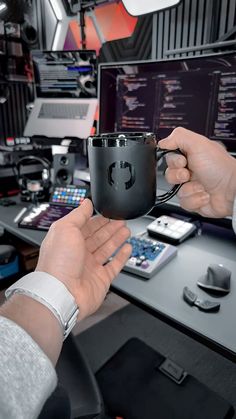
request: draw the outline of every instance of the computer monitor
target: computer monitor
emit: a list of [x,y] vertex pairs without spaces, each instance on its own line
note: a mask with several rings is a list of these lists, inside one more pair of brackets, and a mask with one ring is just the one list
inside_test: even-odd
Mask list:
[[99,95],[99,133],[112,132],[151,131],[156,133],[159,139],[163,138],[170,134],[175,127],[182,126],[206,136],[211,139],[223,142],[229,151],[236,152],[236,52],[215,54],[156,61],[148,61],[113,63],[103,63],[99,65],[98,85]]

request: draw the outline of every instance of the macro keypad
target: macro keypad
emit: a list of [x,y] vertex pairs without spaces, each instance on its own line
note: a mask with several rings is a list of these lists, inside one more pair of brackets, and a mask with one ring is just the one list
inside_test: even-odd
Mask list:
[[59,186],[54,189],[53,194],[51,198],[51,203],[65,205],[75,206],[75,207],[81,204],[87,195],[88,190],[86,187],[80,186],[75,186],[71,185],[70,187],[69,185],[64,187],[59,187]]
[[177,248],[171,245],[152,238],[145,232],[145,233],[138,234],[133,236],[127,241],[132,247],[132,253],[123,270],[133,273],[148,279],[152,276],[177,253]]

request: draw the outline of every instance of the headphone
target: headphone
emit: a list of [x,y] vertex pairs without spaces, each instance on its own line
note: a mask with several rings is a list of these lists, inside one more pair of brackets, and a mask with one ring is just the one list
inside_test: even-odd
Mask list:
[[21,36],[23,40],[27,45],[32,47],[33,46],[37,44],[38,40],[38,35],[37,31],[34,26],[33,26],[27,21],[25,21],[21,26]]
[[[47,198],[51,184],[51,163],[46,158],[30,155],[20,158],[16,164],[17,176],[18,183],[20,188],[21,196],[22,200],[29,201],[36,199],[39,200],[44,200]],[[37,178],[33,179],[31,175],[24,174],[22,169],[25,165],[26,167],[28,163],[35,164],[40,163],[43,167],[41,175],[41,178],[37,179]]]

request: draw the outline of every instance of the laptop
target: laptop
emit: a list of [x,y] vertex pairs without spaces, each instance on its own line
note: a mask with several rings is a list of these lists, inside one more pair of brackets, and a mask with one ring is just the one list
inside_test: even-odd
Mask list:
[[35,94],[36,98],[24,130],[24,136],[42,136],[58,138],[65,138],[72,137],[86,139],[91,133],[98,103],[97,96],[97,69],[96,52],[92,50],[54,51],[42,51],[34,50],[32,53],[32,59],[34,67],[35,87]]

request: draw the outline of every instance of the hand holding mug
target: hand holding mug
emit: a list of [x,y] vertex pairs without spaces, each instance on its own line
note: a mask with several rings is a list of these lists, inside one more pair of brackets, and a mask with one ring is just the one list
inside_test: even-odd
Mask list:
[[167,157],[168,168],[166,172],[167,181],[173,184],[175,183],[186,182],[181,188],[178,194],[180,204],[184,209],[197,212],[206,217],[224,217],[232,214],[234,199],[236,195],[236,161],[219,142],[212,141],[205,137],[182,127],[178,127],[171,133],[169,137],[160,141],[159,145],[170,150],[174,150],[178,147],[185,155],[188,162],[188,167],[184,167],[186,160],[177,158],[173,154]]

